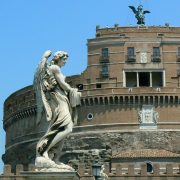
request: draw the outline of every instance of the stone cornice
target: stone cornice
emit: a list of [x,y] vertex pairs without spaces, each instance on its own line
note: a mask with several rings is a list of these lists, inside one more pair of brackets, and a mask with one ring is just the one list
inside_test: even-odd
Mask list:
[[27,108],[19,111],[11,115],[8,119],[4,119],[4,122],[3,124],[5,131],[7,127],[15,122],[20,119],[26,118],[33,115],[36,115],[37,109],[37,107],[36,106],[32,106],[32,107]]

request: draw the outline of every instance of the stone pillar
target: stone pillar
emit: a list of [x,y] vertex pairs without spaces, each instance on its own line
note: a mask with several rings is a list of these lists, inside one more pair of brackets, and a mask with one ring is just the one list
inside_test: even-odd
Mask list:
[[152,72],[150,72],[150,87],[152,87]]
[[173,165],[171,164],[167,164],[166,167],[166,174],[169,176],[173,176]]
[[165,76],[166,78],[165,73],[165,69],[163,72],[163,87],[166,87],[166,81]]
[[79,164],[78,167],[78,173],[81,175],[79,176],[83,176],[85,172],[85,165],[83,164]]
[[137,87],[139,87],[139,73],[137,71]]
[[141,167],[141,173],[140,171],[141,175],[142,176],[147,176],[147,165],[146,164],[142,164]]
[[17,164],[16,167],[16,175],[20,175],[20,172],[24,171],[23,170],[23,165],[21,164]]
[[6,176],[13,175],[11,172],[11,165],[4,165],[4,169],[3,172],[4,176],[8,175]]
[[126,75],[124,70],[123,73],[123,87],[126,87]]
[[28,167],[28,171],[35,171],[36,168],[34,164],[29,164]]
[[134,176],[135,172],[134,171],[134,166],[135,165],[132,164],[128,165],[128,176]]
[[155,176],[159,176],[160,172],[160,169],[159,164],[154,164],[153,169],[153,175]]
[[121,164],[117,164],[116,167],[116,176],[118,176],[122,175],[122,169]]

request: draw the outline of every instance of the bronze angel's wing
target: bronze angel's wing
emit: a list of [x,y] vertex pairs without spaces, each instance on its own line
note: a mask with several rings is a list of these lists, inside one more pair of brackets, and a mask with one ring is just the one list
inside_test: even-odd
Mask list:
[[134,13],[135,15],[137,12],[134,6],[128,6]]
[[146,10],[142,12],[145,13],[143,14],[150,13],[150,11]]
[[51,51],[46,51],[41,59],[40,63],[39,63],[34,76],[34,80],[33,84],[36,95],[37,111],[37,123],[39,123],[41,121],[44,110],[45,110],[47,121],[50,121],[52,117],[52,112],[43,90],[44,82],[44,78],[46,74],[48,58],[50,57],[51,53]]

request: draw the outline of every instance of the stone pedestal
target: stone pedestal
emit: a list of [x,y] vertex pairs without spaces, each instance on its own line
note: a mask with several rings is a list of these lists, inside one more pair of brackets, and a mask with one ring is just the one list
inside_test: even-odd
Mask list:
[[40,172],[30,171],[32,172],[28,171],[23,171],[25,172],[21,172],[20,174],[23,178],[23,180],[79,180],[79,176],[78,176],[77,172],[73,171],[75,172]]

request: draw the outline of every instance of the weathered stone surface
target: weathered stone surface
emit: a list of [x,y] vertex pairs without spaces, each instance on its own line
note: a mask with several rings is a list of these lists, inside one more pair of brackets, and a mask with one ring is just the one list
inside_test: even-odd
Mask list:
[[22,177],[23,175],[23,180],[53,180],[51,179],[56,180],[79,180],[79,178],[76,172],[32,172],[28,171],[30,172],[21,172]]

